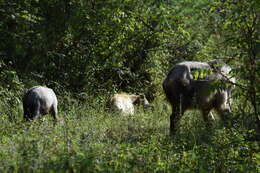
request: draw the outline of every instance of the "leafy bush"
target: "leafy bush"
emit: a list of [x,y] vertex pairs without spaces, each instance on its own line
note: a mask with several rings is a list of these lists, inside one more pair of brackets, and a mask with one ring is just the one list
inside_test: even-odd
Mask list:
[[[11,121],[15,121],[20,119],[21,113],[21,96],[23,92],[23,85],[18,76],[16,72],[11,70],[5,70],[0,72],[0,76],[1,80],[0,85],[0,114],[2,118],[6,117]],[[0,62],[0,67],[4,69],[6,68],[6,66],[1,60]]]
[[[182,120],[180,131],[174,138],[167,136],[169,123],[167,119],[168,112],[163,112],[163,106],[159,106],[157,110],[145,112],[142,111],[134,116],[120,116],[116,114],[107,113],[100,109],[94,100],[91,106],[89,102],[82,104],[75,102],[71,102],[66,109],[60,109],[59,114],[60,122],[54,127],[50,115],[29,123],[23,123],[11,122],[7,119],[1,119],[0,148],[0,154],[1,172],[9,171],[44,172],[48,171],[61,172],[70,171],[79,172],[83,171],[94,172],[208,172],[256,172],[259,167],[259,146],[257,141],[251,141],[247,139],[249,135],[254,135],[254,131],[241,130],[234,128],[218,128],[209,130],[203,126],[203,122],[197,118],[196,114],[187,114],[187,118]],[[188,116],[192,124],[189,125]],[[189,126],[193,126],[192,130]]]

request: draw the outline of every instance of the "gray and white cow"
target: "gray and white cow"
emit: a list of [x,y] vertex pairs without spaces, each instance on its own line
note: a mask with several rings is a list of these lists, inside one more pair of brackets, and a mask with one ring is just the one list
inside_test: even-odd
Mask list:
[[[174,135],[176,131],[176,124],[180,119],[186,110],[193,109],[199,109],[202,113],[204,120],[208,122],[209,116],[213,116],[210,111],[214,108],[220,116],[221,119],[225,119],[225,118],[230,111],[230,106],[231,92],[233,85],[235,82],[235,78],[230,76],[231,68],[227,65],[221,60],[212,60],[207,62],[187,61],[176,64],[169,73],[163,83],[163,88],[168,101],[170,102],[172,109],[172,113],[170,117],[170,134]],[[196,79],[192,76],[192,72],[197,70],[211,70],[212,73],[208,75],[201,79]],[[231,86],[222,88],[220,89],[216,88],[216,82],[227,82],[232,84]]]
[[29,120],[33,120],[33,119],[49,113],[51,114],[55,122],[57,121],[57,114],[58,110],[57,109],[57,105],[58,103],[57,98],[53,90],[49,88],[42,86],[37,86],[30,88],[25,94],[23,98],[23,99],[24,119],[28,121]]

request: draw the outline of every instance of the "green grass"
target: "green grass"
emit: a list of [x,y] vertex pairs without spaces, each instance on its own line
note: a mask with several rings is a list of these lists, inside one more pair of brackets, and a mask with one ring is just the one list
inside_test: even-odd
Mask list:
[[99,106],[102,102],[97,101],[81,104],[68,98],[68,100],[61,102],[59,113],[59,123],[54,127],[50,116],[46,116],[31,123],[24,123],[22,120],[22,111],[15,107],[13,112],[16,117],[16,121],[11,121],[2,111],[0,121],[0,172],[203,172],[260,172],[260,155],[259,142],[247,140],[248,136],[254,132],[241,128],[226,128],[220,125],[216,125],[209,129],[205,125],[199,113],[197,112],[188,112],[182,119],[179,125],[179,131],[175,137],[168,136],[170,108],[159,102],[153,106],[157,108],[153,111],[143,112],[141,109],[135,116],[121,116],[117,114],[107,113],[104,108]]

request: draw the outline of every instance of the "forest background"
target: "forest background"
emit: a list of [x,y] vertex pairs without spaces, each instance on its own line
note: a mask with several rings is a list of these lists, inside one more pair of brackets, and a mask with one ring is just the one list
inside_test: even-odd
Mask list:
[[[178,1],[170,0],[61,0],[0,0],[0,121],[1,127],[0,138],[0,171],[19,171],[23,170],[43,172],[47,170],[58,172],[87,170],[94,172],[194,172],[251,172],[260,171],[259,135],[260,131],[260,23],[260,1],[256,0],[245,1],[241,0],[182,0]],[[189,112],[180,125],[180,132],[173,138],[168,137],[170,109],[162,90],[162,82],[173,65],[184,60],[205,61],[219,57],[233,68],[232,73],[237,79],[236,89],[233,94],[234,102],[228,126],[217,125],[210,130],[206,128],[198,112]],[[21,99],[26,89],[36,85],[44,85],[53,89],[58,96],[59,104],[59,117],[65,120],[54,128],[47,115],[46,121],[37,121],[28,125],[22,121],[23,114]],[[116,92],[144,93],[156,109],[145,112],[141,110],[135,117],[123,117],[106,113],[106,101]]]

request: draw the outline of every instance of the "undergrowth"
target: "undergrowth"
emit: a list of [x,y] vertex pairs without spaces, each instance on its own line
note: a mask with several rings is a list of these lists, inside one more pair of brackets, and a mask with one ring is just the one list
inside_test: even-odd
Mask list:
[[168,106],[159,102],[154,104],[155,109],[144,112],[141,108],[135,116],[121,116],[117,114],[109,113],[100,105],[104,105],[103,101],[97,100],[80,103],[70,97],[65,98],[60,102],[59,111],[59,123],[54,125],[50,116],[46,116],[29,123],[22,122],[22,113],[18,105],[13,108],[14,116],[16,116],[15,121],[11,121],[2,111],[0,121],[1,126],[0,133],[0,172],[201,172],[213,172],[217,173],[222,172],[260,172],[260,155],[259,142],[255,140],[250,140],[250,135],[254,136],[254,131],[238,126],[225,127],[221,125],[215,125],[211,128],[206,127],[199,112],[187,112],[180,122],[177,135],[173,137],[168,136],[170,110]]

